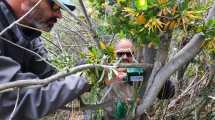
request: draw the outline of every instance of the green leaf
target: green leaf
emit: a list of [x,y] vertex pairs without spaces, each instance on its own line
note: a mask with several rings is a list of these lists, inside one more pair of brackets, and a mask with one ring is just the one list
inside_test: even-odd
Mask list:
[[215,26],[215,19],[210,19],[209,21],[208,19],[207,26]]
[[181,3],[179,5],[180,10],[182,11],[188,9],[188,7],[189,1],[187,0],[182,0],[180,1]]
[[137,10],[147,10],[148,9],[148,5],[147,0],[136,0],[135,3]]

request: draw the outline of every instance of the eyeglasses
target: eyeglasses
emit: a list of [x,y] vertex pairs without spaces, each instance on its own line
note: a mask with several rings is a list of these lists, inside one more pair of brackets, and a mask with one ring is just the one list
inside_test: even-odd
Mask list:
[[117,53],[117,57],[121,57],[125,55],[128,57],[132,57],[132,53],[130,52],[117,52],[116,55]]

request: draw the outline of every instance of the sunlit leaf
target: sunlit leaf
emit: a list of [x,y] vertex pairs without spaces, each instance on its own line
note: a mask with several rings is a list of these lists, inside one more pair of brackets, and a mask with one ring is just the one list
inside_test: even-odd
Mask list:
[[138,10],[147,10],[148,9],[148,5],[147,0],[137,0],[135,1],[136,7]]
[[106,46],[104,42],[100,40],[99,43],[99,47],[102,49],[106,49]]

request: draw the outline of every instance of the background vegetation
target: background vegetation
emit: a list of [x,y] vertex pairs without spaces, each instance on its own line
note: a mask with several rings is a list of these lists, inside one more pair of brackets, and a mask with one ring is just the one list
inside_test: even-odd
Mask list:
[[[176,84],[176,95],[171,100],[162,100],[156,101],[154,105],[146,113],[148,119],[158,120],[162,119],[177,120],[215,120],[215,97],[215,85],[214,81],[215,67],[215,20],[205,20],[209,10],[215,1],[209,0],[124,0],[95,0],[83,1],[87,12],[87,17],[84,11],[84,9],[79,0],[75,2],[77,9],[73,17],[64,12],[64,19],[60,20],[51,33],[44,33],[43,37],[50,53],[50,58],[53,64],[61,70],[68,69],[78,64],[82,60],[88,63],[104,64],[104,55],[108,56],[108,63],[115,63],[113,43],[117,40],[125,37],[131,39],[135,43],[136,51],[136,59],[140,62],[148,63],[147,57],[154,64],[159,58],[159,53],[166,59],[159,59],[161,65],[159,68],[160,69],[172,59],[192,38],[197,33],[204,33],[205,39],[201,49],[195,57],[190,60],[171,75],[170,79]],[[76,100],[75,104],[68,105],[75,109],[65,112],[58,112],[53,116],[49,116],[43,119],[79,119],[84,119],[83,116],[89,116],[93,119],[100,119],[103,114],[103,109],[91,110],[80,110],[78,113],[76,107],[82,107]],[[82,96],[87,96],[87,101],[83,98],[87,103],[94,104],[100,99],[104,86],[103,82],[99,83],[98,82],[102,75],[102,69],[84,71],[94,86],[92,91]],[[161,48],[167,48],[164,53],[161,53]],[[145,52],[150,50],[152,54]],[[167,38],[164,37],[166,34]]]

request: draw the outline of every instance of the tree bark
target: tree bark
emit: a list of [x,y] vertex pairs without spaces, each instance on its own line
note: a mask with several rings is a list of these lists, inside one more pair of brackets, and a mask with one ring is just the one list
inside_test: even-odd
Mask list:
[[[170,44],[171,38],[171,34],[169,33],[162,33],[161,35],[161,39],[159,40],[161,40],[159,48],[157,52],[156,63],[155,61],[154,67],[148,81],[148,84],[146,90],[145,94],[146,93],[147,93],[148,90],[151,86],[154,80],[154,78],[156,75],[156,74],[160,69],[166,62],[168,59],[169,46]],[[152,57],[151,59],[153,59]]]
[[201,33],[197,34],[196,34],[190,42],[181,50],[176,54],[174,58],[173,58],[156,73],[155,72],[154,79],[152,77],[151,88],[149,85],[148,89],[145,94],[145,98],[140,106],[138,106],[137,113],[139,115],[140,115],[153,104],[153,102],[155,99],[158,93],[166,80],[167,79],[169,78],[172,73],[173,73],[190,60],[201,50],[201,46],[204,41],[204,35]]

